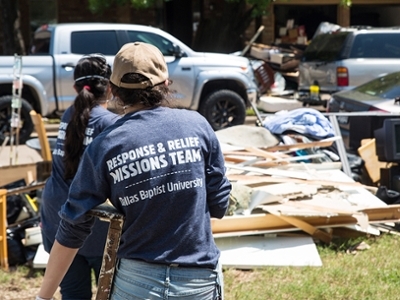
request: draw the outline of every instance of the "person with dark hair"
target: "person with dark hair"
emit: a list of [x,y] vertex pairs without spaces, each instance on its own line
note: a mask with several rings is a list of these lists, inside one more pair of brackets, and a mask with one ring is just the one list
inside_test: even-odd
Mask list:
[[222,269],[219,262],[220,252],[214,241],[211,226],[211,217],[222,218],[228,207],[231,185],[225,174],[224,158],[215,132],[205,118],[195,111],[170,107],[167,100],[169,88],[168,71],[164,58],[158,48],[146,43],[135,42],[124,45],[116,55],[110,80],[112,93],[125,108],[125,115],[99,135],[85,151],[77,173],[72,183],[68,199],[61,211],[61,222],[37,299],[51,299],[69,264],[89,233],[95,219],[86,212],[108,200],[126,217],[117,254],[118,259],[110,299],[223,299],[223,282]]
[[[52,171],[50,176],[47,180],[43,192],[40,207],[41,224],[43,245],[46,251],[50,253],[60,221],[59,212],[68,197],[68,192],[72,181],[78,169],[79,163],[85,149],[94,139],[101,132],[121,117],[107,110],[107,103],[111,93],[109,80],[111,73],[111,68],[102,54],[90,54],[82,57],[78,62],[74,70],[74,88],[77,94],[73,104],[66,110],[61,119],[56,145],[53,151]],[[108,223],[97,220],[90,235],[76,256],[60,285],[60,291],[63,299],[92,299],[92,272],[98,278],[102,262],[103,252],[108,230]]]

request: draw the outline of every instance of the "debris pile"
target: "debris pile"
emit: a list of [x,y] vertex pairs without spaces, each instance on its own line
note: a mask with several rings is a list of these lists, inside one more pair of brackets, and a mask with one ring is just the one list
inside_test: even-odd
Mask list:
[[[379,235],[383,232],[396,232],[395,224],[400,218],[399,205],[388,205],[376,196],[377,187],[365,185],[355,181],[341,170],[342,164],[334,150],[334,143],[343,143],[340,137],[331,133],[329,124],[321,123],[326,131],[318,137],[310,138],[309,130],[317,123],[308,123],[309,128],[300,134],[293,123],[289,130],[284,130],[277,135],[266,128],[272,124],[265,120],[262,127],[237,126],[216,132],[222,146],[227,168],[227,175],[233,186],[230,204],[226,218],[212,221],[213,232],[217,243],[222,249],[221,259],[223,265],[241,268],[251,268],[266,265],[321,265],[315,246],[316,241],[329,244],[335,237],[351,237],[363,235]],[[289,249],[293,250],[290,262],[281,259],[265,260],[265,256],[280,257],[279,252],[288,254]],[[307,245],[308,249],[305,253],[298,250],[300,238],[302,246]],[[260,253],[259,260],[255,261],[252,256]],[[304,262],[306,253],[313,256]],[[303,113],[309,113],[311,109],[301,109]],[[276,243],[272,252],[268,247]],[[279,244],[282,238],[285,244]],[[292,115],[299,112],[291,111]]]

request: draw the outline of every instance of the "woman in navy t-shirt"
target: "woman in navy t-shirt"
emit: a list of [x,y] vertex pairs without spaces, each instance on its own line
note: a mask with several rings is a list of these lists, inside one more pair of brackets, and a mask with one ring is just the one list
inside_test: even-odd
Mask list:
[[[61,206],[67,201],[69,188],[77,170],[82,155],[86,147],[105,129],[119,119],[119,116],[107,110],[107,100],[111,94],[109,80],[111,73],[111,69],[103,55],[99,54],[92,54],[81,57],[74,70],[74,85],[77,95],[73,105],[66,110],[61,119],[56,145],[53,151],[52,172],[46,183],[42,196],[40,208],[43,243],[46,251],[50,253],[60,221],[59,213]],[[92,271],[93,269],[97,280],[101,266],[104,247],[108,229],[108,223],[97,220],[89,237],[79,251],[68,271],[60,284],[61,292],[63,299],[92,299]]]

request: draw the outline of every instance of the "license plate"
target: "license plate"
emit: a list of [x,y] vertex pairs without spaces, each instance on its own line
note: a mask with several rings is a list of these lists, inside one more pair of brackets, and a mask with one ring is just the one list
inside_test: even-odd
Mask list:
[[342,124],[347,125],[349,121],[348,116],[337,116],[337,120],[339,124]]

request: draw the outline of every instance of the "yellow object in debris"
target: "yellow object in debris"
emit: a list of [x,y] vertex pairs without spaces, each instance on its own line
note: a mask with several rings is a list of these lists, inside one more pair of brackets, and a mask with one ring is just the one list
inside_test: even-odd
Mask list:
[[38,212],[38,207],[36,199],[37,198],[33,199],[27,194],[22,195],[25,197],[32,208],[35,212]]
[[311,98],[317,98],[319,97],[320,87],[317,85],[311,85],[310,88],[310,94]]

